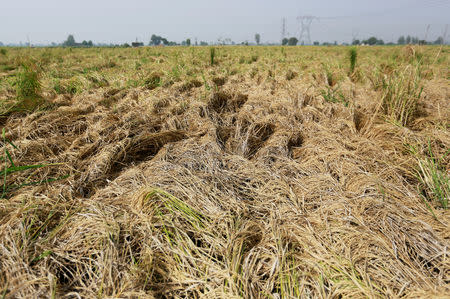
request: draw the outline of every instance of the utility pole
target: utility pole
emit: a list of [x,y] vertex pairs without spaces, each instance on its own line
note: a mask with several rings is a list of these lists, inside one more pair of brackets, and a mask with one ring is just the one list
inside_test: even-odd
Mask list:
[[314,16],[306,15],[304,16],[298,16],[297,19],[299,22],[301,27],[300,30],[299,42],[300,44],[309,45],[311,44],[311,40],[310,29],[313,20],[317,18]]

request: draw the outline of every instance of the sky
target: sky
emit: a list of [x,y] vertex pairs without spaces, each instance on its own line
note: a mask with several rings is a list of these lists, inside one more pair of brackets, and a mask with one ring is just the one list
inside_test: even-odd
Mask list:
[[[185,39],[212,42],[222,39],[229,38],[238,43],[245,41],[253,42],[255,33],[260,33],[262,42],[279,42],[281,38],[282,18],[286,18],[288,36],[299,36],[301,30],[296,16],[309,15],[319,17],[312,22],[310,30],[312,41],[349,42],[354,38],[365,39],[371,36],[382,38],[385,42],[396,41],[400,35],[413,35],[421,39],[434,40],[446,32],[446,24],[450,24],[450,0],[296,0],[166,0],[162,1],[126,0],[0,0],[0,41],[4,43],[13,43],[26,42],[29,38],[32,44],[58,42],[64,41],[69,34],[73,34],[77,42],[84,40],[105,43],[128,43],[137,39],[147,44],[152,34],[161,35],[169,40],[179,42]],[[449,29],[446,40],[450,34]]]

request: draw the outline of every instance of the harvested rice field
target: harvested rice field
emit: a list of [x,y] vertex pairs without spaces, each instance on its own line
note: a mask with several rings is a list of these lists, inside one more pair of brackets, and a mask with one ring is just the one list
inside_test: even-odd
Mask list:
[[395,298],[444,298],[450,294],[450,241],[448,200],[450,193],[450,91],[449,46],[410,46],[336,47],[221,46],[213,47],[74,48],[4,48],[0,53],[1,196],[0,201],[0,293],[3,298]]

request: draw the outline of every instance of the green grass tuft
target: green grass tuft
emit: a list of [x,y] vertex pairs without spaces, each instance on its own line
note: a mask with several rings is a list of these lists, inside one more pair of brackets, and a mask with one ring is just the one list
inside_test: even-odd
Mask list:
[[26,99],[35,98],[35,99],[40,98],[41,86],[40,78],[40,74],[38,66],[34,63],[30,61],[23,62],[19,71],[16,76],[17,80],[16,81],[16,90],[18,98],[22,99]]
[[357,59],[357,51],[356,47],[352,47],[349,52],[350,66],[350,74],[353,74],[355,70]]
[[423,89],[419,68],[409,65],[402,70],[395,72],[383,81],[383,86],[384,92],[382,100],[382,104],[386,115],[393,121],[405,126],[411,122],[415,113],[416,114],[418,102],[421,97]]
[[425,200],[437,202],[445,209],[448,209],[448,201],[450,197],[450,178],[442,164],[442,162],[450,152],[449,149],[440,160],[432,153],[431,146],[429,143],[427,155],[423,158],[421,157],[417,157],[417,177],[420,182],[419,190]]
[[211,66],[215,64],[215,49],[216,48],[212,47],[210,49],[210,64]]

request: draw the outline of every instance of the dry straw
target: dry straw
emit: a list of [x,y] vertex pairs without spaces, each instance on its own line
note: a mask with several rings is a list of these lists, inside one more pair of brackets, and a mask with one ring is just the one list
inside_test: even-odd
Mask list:
[[[445,297],[449,292],[449,213],[438,202],[428,197],[434,196],[429,164],[432,160],[442,177],[448,174],[450,138],[447,125],[449,118],[448,86],[440,79],[419,81],[415,68],[401,65],[384,90],[376,90],[367,82],[348,80],[348,67],[333,69],[335,85],[349,104],[325,101],[321,93],[329,84],[320,76],[322,58],[308,48],[285,48],[283,54],[264,47],[254,49],[229,47],[215,52],[221,63],[211,65],[209,48],[199,48],[197,57],[187,50],[150,48],[102,50],[103,55],[114,56],[118,64],[104,74],[112,84],[123,86],[99,87],[74,95],[55,95],[53,109],[26,114],[11,114],[4,123],[7,138],[18,148],[7,150],[16,165],[62,163],[57,166],[26,170],[10,180],[20,181],[31,176],[40,181],[69,174],[68,178],[16,190],[0,201],[0,293],[7,298],[60,297],[75,298],[312,298]],[[171,75],[176,50],[181,82],[170,85],[129,87],[126,76],[134,76],[136,58],[152,70],[132,77],[139,83],[158,68],[162,83]],[[55,50],[65,68],[72,70],[80,58],[88,66],[103,65],[95,50]],[[358,70],[368,73],[373,65],[368,59],[390,56],[389,48],[358,48]],[[237,63],[240,56],[258,55],[256,75],[252,78],[249,73],[255,66]],[[348,61],[346,52],[338,48],[321,48],[343,62]],[[193,59],[206,70],[201,80],[190,75],[197,67]],[[181,86],[194,80],[204,82],[210,89],[195,83],[187,89]],[[385,121],[385,114],[408,127]],[[425,106],[419,93],[423,86],[427,99]],[[288,69],[299,74],[285,79]],[[219,86],[213,82],[218,77],[226,79]],[[418,190],[424,190],[428,207]],[[413,155],[407,145],[413,145],[417,150]]]

